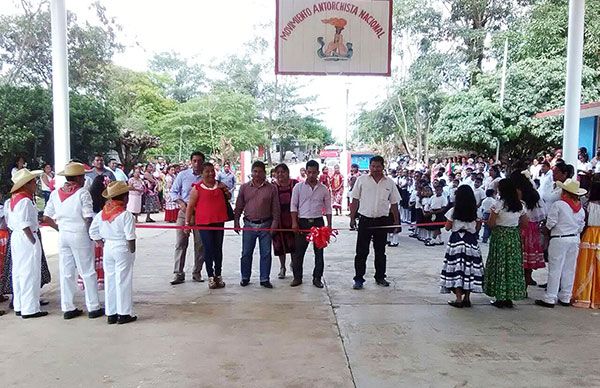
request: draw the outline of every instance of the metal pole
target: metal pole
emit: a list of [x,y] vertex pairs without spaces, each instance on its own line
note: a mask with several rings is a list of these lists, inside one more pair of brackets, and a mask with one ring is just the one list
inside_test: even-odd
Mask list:
[[349,115],[349,83],[346,83],[346,87],[345,108],[345,135],[343,147],[343,152],[347,151],[348,147],[348,137]]
[[65,0],[51,0],[51,26],[52,48],[52,84],[53,108],[54,161],[55,169],[60,170],[66,165],[71,158],[70,149],[69,97],[67,43],[66,15]]
[[579,134],[582,72],[583,62],[584,26],[585,0],[570,0],[569,5],[569,20],[568,33],[567,58],[565,104],[565,111],[563,135],[563,159],[569,164],[576,165],[577,161]]

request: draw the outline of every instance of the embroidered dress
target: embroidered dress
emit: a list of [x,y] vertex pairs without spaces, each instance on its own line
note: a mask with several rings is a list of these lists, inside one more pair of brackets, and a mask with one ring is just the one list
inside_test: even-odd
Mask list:
[[333,209],[341,209],[342,207],[344,187],[343,182],[344,184],[344,179],[341,173],[337,172],[332,175],[331,181],[332,203]]
[[144,212],[148,214],[157,213],[161,210],[161,205],[157,189],[157,183],[155,179],[150,174],[146,173],[145,178],[146,190],[143,196]]
[[174,177],[168,174],[165,176],[164,183],[165,181],[163,193],[165,202],[165,222],[176,222],[178,216],[179,210],[179,206],[172,198],[171,193],[171,189],[174,181]]
[[484,268],[480,249],[477,242],[478,238],[476,231],[476,222],[465,222],[453,220],[454,207],[446,213],[445,217],[452,222],[452,231],[448,242],[440,281],[441,293],[449,293],[455,289],[459,289],[476,293],[483,293],[484,272]]
[[[298,181],[291,179],[288,186],[284,187],[276,185],[281,210],[280,217],[280,227],[286,229],[292,228],[292,221],[290,208],[292,192],[293,188]],[[277,232],[273,237],[273,242],[274,254],[277,256],[285,255],[287,253],[295,253],[295,234],[292,232]]]
[[140,214],[142,209],[142,196],[144,189],[145,191],[145,186],[144,182],[140,179],[130,178],[128,182],[129,186],[130,186],[134,189],[129,192],[129,197],[127,206],[127,210],[134,214]]
[[542,239],[541,222],[545,220],[546,216],[545,205],[541,199],[535,208],[531,210],[527,209],[527,213],[529,221],[526,227],[522,227],[520,230],[522,244],[523,258],[523,267],[526,269],[539,269],[545,267],[544,254],[544,248]]
[[574,306],[578,307],[600,309],[600,204],[595,202],[588,203],[588,218],[587,227],[583,235],[580,245],[573,289],[572,301]]

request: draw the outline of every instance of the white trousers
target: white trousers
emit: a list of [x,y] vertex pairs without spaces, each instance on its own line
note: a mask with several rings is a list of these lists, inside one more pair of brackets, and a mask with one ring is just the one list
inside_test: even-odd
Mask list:
[[135,255],[129,252],[127,241],[117,240],[106,240],[104,246],[103,264],[105,279],[105,314],[108,316],[117,314],[122,315],[133,315],[132,287],[133,267]]
[[41,269],[41,244],[37,234],[33,234],[36,241],[33,246],[23,231],[14,231],[11,235],[12,275],[14,311],[19,311],[23,315],[29,315],[34,314],[40,311]]
[[94,311],[100,308],[98,293],[97,276],[95,268],[95,263],[94,246],[87,233],[84,231],[77,233],[62,231],[59,234],[59,262],[61,293],[61,307],[63,312],[75,310],[74,297],[77,290],[77,274],[79,273],[83,280],[85,288],[85,295],[86,305],[88,312]]
[[569,303],[572,295],[572,290],[574,281],[575,271],[579,247],[579,236],[556,238],[551,239],[548,248],[548,278],[547,289],[543,300],[547,303],[555,304],[558,298],[561,302]]

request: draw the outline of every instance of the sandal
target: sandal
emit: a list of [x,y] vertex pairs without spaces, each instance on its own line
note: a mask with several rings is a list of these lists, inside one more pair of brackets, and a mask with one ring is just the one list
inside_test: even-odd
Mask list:
[[460,308],[464,307],[462,301],[448,301],[447,304],[453,307]]

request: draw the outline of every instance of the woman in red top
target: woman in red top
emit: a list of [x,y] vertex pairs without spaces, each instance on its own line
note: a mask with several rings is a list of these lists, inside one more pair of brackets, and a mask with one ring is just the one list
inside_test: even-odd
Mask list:
[[[227,187],[215,179],[216,174],[213,164],[209,163],[204,163],[202,169],[202,180],[198,183],[194,184],[191,192],[189,201],[186,212],[186,226],[197,225],[222,228],[228,217],[227,214],[226,201],[229,201],[231,195]],[[200,235],[204,249],[204,260],[209,278],[208,287],[212,289],[225,287],[221,274],[223,255],[223,247],[224,230],[200,230]],[[191,230],[186,228],[185,232],[189,234]]]

